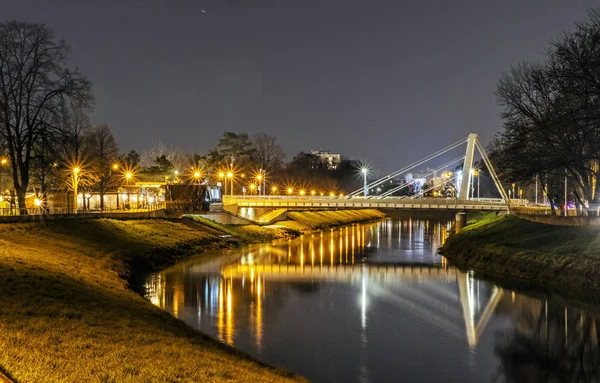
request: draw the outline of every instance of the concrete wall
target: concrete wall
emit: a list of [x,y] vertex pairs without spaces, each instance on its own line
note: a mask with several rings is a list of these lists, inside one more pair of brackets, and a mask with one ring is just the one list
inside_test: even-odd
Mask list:
[[83,220],[84,219],[98,219],[103,218],[127,220],[155,218],[166,218],[165,210],[154,210],[156,211],[144,212],[118,213],[99,213],[65,214],[39,215],[17,216],[0,216],[0,223],[29,222],[37,222],[58,220],[75,219]]
[[580,216],[570,216],[566,217],[562,216],[544,215],[534,215],[524,214],[512,212],[511,214],[518,217],[529,221],[546,224],[564,226],[579,226],[596,225],[600,225],[600,217]]

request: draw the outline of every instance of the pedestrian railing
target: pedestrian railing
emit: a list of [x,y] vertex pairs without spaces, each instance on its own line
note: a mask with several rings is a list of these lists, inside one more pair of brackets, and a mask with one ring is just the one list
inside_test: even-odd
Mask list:
[[44,207],[24,208],[11,207],[5,208],[0,208],[0,216],[15,216],[38,215],[58,215],[81,214],[88,214],[125,213],[148,212],[165,209],[165,202],[157,202],[146,204],[133,208],[129,208],[123,207],[119,208],[89,209],[79,209],[76,211],[72,208],[48,208]]

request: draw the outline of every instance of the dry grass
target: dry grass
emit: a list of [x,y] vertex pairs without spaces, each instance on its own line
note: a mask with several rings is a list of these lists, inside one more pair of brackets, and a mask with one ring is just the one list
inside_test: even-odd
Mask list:
[[451,235],[441,252],[458,266],[471,269],[493,277],[518,281],[535,288],[557,291],[570,297],[596,302],[600,302],[598,295],[600,291],[600,232],[597,226],[569,227],[540,224],[520,219],[513,216],[488,216],[466,227],[457,235]]
[[228,348],[208,339],[150,303],[129,289],[125,278],[131,265],[148,268],[175,261],[178,257],[191,251],[221,245],[219,241],[207,234],[180,224],[159,220],[126,221],[94,220],[58,222],[0,225],[0,355],[0,370],[19,382],[201,382],[234,381],[262,382],[291,380],[284,372],[264,366]]

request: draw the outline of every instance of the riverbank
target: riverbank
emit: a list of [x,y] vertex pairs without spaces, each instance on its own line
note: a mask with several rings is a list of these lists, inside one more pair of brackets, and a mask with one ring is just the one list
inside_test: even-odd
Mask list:
[[220,237],[203,225],[161,220],[144,220],[126,221],[101,219],[85,221],[57,221],[41,223],[0,224],[0,363],[0,371],[19,382],[62,381],[117,382],[254,381],[274,382],[303,380],[284,371],[264,365],[193,330],[167,313],[153,305],[131,289],[142,275],[175,262],[185,256],[207,250],[234,246],[230,239]]
[[567,297],[594,303],[600,303],[600,236],[597,227],[590,226],[576,227],[555,226],[536,223],[510,216],[497,216],[489,215],[473,221],[458,233],[450,236],[439,252],[460,268],[471,269],[483,276],[533,289],[555,292]]

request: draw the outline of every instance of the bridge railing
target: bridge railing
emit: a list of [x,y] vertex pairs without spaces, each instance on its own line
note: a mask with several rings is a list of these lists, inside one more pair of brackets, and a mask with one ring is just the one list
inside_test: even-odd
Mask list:
[[500,199],[454,199],[432,198],[417,198],[413,199],[409,198],[391,197],[380,199],[357,197],[348,198],[344,197],[305,196],[228,196],[224,198],[224,204],[236,204],[264,206],[283,206],[288,204],[293,205],[298,204],[304,206],[325,206],[329,205],[336,206],[358,206],[367,207],[371,206],[375,207],[380,206],[384,207],[395,204],[408,206],[413,205],[420,205],[443,206],[453,207],[460,206],[506,206],[506,202]]

